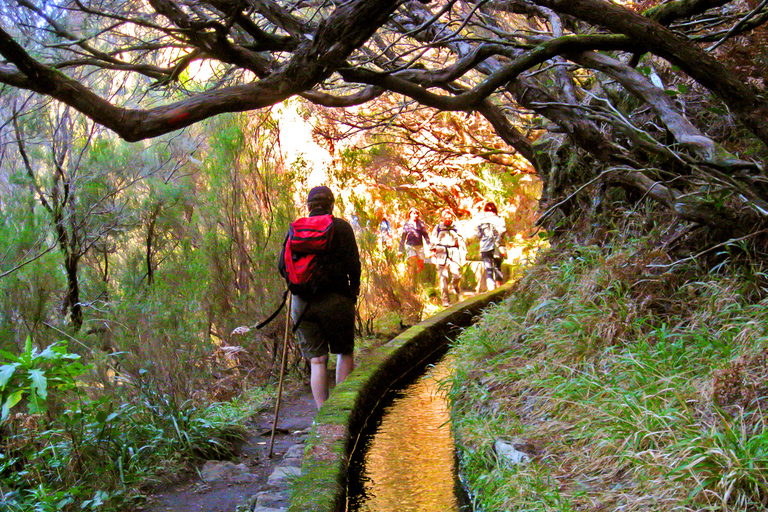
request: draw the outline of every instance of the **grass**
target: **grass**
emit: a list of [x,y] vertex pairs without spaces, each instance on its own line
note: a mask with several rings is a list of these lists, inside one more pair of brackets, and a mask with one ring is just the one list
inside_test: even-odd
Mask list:
[[713,425],[708,431],[693,438],[683,448],[685,462],[676,473],[682,478],[691,473],[696,482],[696,486],[691,492],[691,496],[700,496],[707,509],[714,510],[747,510],[765,507],[765,500],[768,494],[768,432],[764,432],[764,422],[761,416],[759,420],[759,431],[755,431],[743,413],[733,418],[722,416],[720,425]]
[[[479,323],[464,332],[454,348],[457,369],[453,377],[450,397],[464,475],[478,511],[560,511],[581,510],[670,511],[698,510],[729,511],[764,510],[768,502],[768,433],[764,432],[763,409],[768,392],[768,302],[760,285],[762,271],[754,261],[750,272],[739,272],[745,263],[723,263],[716,273],[704,275],[695,265],[658,275],[653,254],[646,255],[628,243],[620,249],[581,248],[572,254],[548,255],[519,282],[513,295],[504,303],[488,309]],[[524,439],[533,458],[529,465],[509,468],[498,462],[493,451],[494,440],[512,436]]]
[[[148,381],[139,380],[123,392],[120,401],[104,397],[94,400],[82,394],[72,401],[70,396],[67,408],[52,416],[17,414],[3,425],[6,433],[0,454],[0,508],[12,512],[90,510],[108,511],[123,510],[142,499],[141,491],[146,485],[163,480],[166,475],[178,475],[181,468],[190,467],[197,460],[230,458],[245,435],[244,422],[258,411],[273,405],[274,390],[270,388],[251,388],[230,402],[201,406],[190,401],[178,402]],[[49,387],[52,396],[57,390]]]

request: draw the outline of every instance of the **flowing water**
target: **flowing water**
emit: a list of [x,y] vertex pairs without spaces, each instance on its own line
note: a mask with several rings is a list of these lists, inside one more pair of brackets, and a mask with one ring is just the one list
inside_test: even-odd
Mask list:
[[409,386],[393,394],[391,401],[386,400],[378,421],[374,421],[375,431],[365,434],[359,442],[350,465],[347,512],[471,512],[457,476],[455,446],[445,394],[440,388],[439,381],[450,374],[450,362],[446,358]]

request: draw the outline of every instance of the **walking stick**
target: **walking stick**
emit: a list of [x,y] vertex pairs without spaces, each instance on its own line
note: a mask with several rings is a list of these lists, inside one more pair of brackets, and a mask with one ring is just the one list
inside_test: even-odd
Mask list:
[[279,382],[278,387],[277,396],[271,433],[268,456],[271,459],[273,455],[274,440],[281,401],[281,397],[285,371],[287,352],[288,338],[290,330],[290,324],[292,304],[292,296],[289,292],[287,300],[287,305],[286,324],[281,361]]

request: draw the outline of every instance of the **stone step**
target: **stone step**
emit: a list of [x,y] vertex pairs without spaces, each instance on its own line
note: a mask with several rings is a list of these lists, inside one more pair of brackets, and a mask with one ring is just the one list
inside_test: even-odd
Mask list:
[[294,445],[289,448],[285,454],[280,464],[276,467],[268,478],[267,484],[269,488],[256,494],[252,503],[251,512],[286,512],[289,506],[290,500],[290,481],[301,474],[301,465],[304,452],[304,442]]

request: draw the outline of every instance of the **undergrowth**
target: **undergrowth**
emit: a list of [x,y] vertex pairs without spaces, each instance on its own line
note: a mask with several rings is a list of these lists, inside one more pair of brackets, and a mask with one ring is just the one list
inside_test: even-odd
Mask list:
[[123,510],[140,501],[147,486],[169,477],[177,479],[181,468],[192,468],[194,461],[227,459],[232,457],[245,435],[244,422],[257,411],[269,406],[274,394],[269,388],[252,388],[231,402],[201,405],[190,400],[180,401],[164,391],[163,387],[143,373],[134,381],[122,385],[117,398],[84,386],[78,378],[89,369],[78,362],[79,356],[67,353],[65,345],[59,343],[41,352],[27,343],[27,353],[20,356],[2,353],[6,360],[0,363],[0,384],[5,405],[27,406],[23,409],[7,415],[8,408],[3,408],[2,438],[0,444],[0,509],[10,512],[92,510],[106,511]]
[[[763,511],[768,503],[768,435],[765,428],[765,398],[768,394],[768,305],[762,261],[724,257],[712,272],[701,269],[692,258],[672,266],[662,252],[644,251],[639,241],[616,247],[579,248],[568,254],[548,255],[520,281],[507,301],[487,310],[479,323],[464,332],[454,347],[456,365],[450,396],[463,473],[478,511],[540,511],[603,510],[641,511]],[[495,455],[494,441],[516,439],[532,457],[531,464],[513,467]]]

